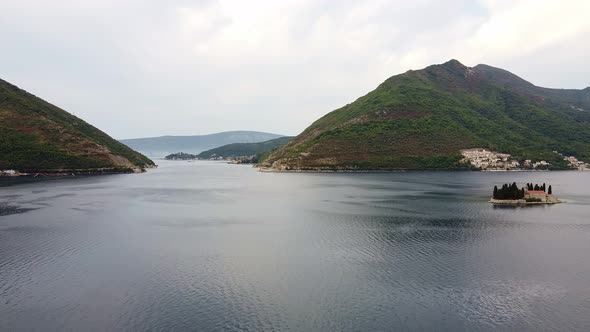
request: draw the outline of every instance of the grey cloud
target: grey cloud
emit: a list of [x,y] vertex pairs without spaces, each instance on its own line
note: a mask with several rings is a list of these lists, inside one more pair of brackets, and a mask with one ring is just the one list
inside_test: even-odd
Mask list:
[[[178,134],[199,134],[225,130],[244,129],[296,134],[320,116],[353,100],[372,89],[389,76],[415,68],[456,58],[471,66],[481,62],[504,67],[538,84],[559,87],[583,87],[588,85],[589,67],[585,63],[590,51],[583,37],[590,29],[583,21],[550,43],[533,46],[525,52],[509,44],[496,43],[498,48],[480,52],[482,28],[499,18],[509,20],[509,8],[526,5],[530,0],[515,1],[497,7],[496,2],[459,0],[445,1],[424,0],[414,1],[234,1],[230,0],[186,1],[38,1],[25,0],[3,2],[0,24],[0,38],[4,46],[0,56],[0,76],[83,118],[117,138]],[[570,11],[583,13],[583,2],[572,2]],[[509,33],[525,36],[527,26]],[[504,32],[498,31],[497,39],[501,41]]]

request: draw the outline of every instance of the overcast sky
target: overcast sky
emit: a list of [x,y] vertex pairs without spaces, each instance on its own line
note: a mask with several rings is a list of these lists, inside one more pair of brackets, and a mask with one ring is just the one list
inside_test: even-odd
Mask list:
[[333,1],[257,0],[84,0],[0,0],[0,77],[82,118],[116,138],[201,134],[230,130],[256,130],[292,135],[297,134],[319,117],[364,95],[390,76],[454,58],[469,66],[484,63],[506,69],[538,85],[550,87],[581,88],[590,86],[590,1],[494,0]]

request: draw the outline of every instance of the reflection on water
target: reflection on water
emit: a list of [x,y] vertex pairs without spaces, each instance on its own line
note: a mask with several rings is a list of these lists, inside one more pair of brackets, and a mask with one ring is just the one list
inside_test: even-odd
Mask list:
[[[385,174],[265,174],[248,167],[209,162],[162,162],[161,167],[144,174],[45,180],[40,182],[11,183],[0,188],[0,330],[389,330],[586,330],[590,323],[590,205],[590,172],[496,173],[416,172]],[[487,203],[493,185],[514,181],[552,183],[555,194],[567,204],[518,208],[495,208]]]

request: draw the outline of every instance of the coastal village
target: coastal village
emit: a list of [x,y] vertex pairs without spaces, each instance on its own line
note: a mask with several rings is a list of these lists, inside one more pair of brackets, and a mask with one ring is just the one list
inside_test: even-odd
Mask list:
[[579,160],[575,157],[574,156],[570,156],[568,157],[564,156],[564,160],[566,160],[569,164],[571,168],[583,171],[587,171],[590,170],[590,164]]
[[[477,169],[485,171],[500,171],[533,170],[546,170],[550,168],[551,164],[545,160],[537,161],[528,160],[520,161],[513,158],[510,154],[497,152],[482,148],[475,148],[471,149],[460,150],[464,158],[463,162],[467,163]],[[579,160],[573,156],[565,156],[556,151],[553,152],[558,154],[566,161],[567,161],[571,169],[579,170],[583,171],[590,170],[590,164]]]
[[482,170],[516,170],[521,168],[520,161],[512,160],[510,154],[496,152],[480,148],[470,149],[462,150],[461,152],[464,158],[464,162],[468,163],[475,168]]

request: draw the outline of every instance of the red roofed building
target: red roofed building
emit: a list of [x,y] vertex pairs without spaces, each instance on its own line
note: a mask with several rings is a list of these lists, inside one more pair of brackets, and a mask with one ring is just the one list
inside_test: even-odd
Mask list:
[[542,190],[530,190],[525,193],[525,200],[537,200],[540,202],[557,202],[557,199],[552,195],[548,194]]
[[545,191],[539,190],[531,190],[527,191],[528,194],[533,195],[549,195],[544,192]]

